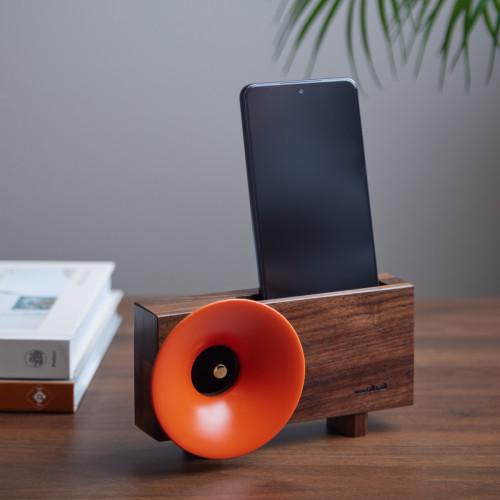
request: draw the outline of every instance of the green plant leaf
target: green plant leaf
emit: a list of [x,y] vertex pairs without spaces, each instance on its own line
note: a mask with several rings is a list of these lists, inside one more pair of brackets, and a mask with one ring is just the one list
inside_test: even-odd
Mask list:
[[415,18],[414,17],[413,29],[410,34],[410,38],[407,44],[407,54],[408,58],[412,51],[419,34],[421,33],[424,18],[430,3],[430,0],[423,0],[419,2],[414,2],[413,9],[415,9],[420,3],[420,8]]
[[335,0],[332,6],[328,12],[324,20],[318,35],[315,42],[309,63],[306,71],[306,75],[310,76],[314,67],[320,48],[323,42],[324,37],[330,26],[337,9],[344,0]]
[[306,19],[297,37],[296,38],[286,64],[285,65],[285,72],[287,72],[290,68],[294,58],[299,48],[311,26],[317,18],[321,12],[326,6],[329,0],[319,0],[309,16]]
[[456,0],[448,22],[445,34],[445,37],[440,50],[441,54],[440,88],[443,88],[449,53],[455,28],[460,16],[463,15],[466,17],[470,1],[468,0]]
[[493,39],[492,46],[490,54],[488,69],[486,80],[487,84],[490,80],[492,75],[493,70],[496,51],[499,47],[500,23],[500,7],[498,10],[496,24],[492,34]]
[[[395,49],[401,54],[402,64],[407,64],[413,51],[417,50],[413,72],[414,77],[418,77],[430,38],[446,5],[450,8],[438,54],[440,62],[439,87],[443,88],[446,73],[454,70],[460,59],[464,61],[466,88],[469,89],[471,74],[469,47],[469,38],[481,19],[492,42],[488,66],[486,82],[491,78],[497,51],[500,47],[500,0],[457,0],[446,2],[442,0],[378,0],[376,4],[382,33],[387,47],[390,68],[393,75],[397,77]],[[288,55],[285,61],[284,70],[288,72],[305,40],[316,29],[317,33],[306,69],[306,75],[310,76],[324,42],[327,31],[332,25],[344,0],[282,0],[277,11],[279,27],[275,43],[275,58],[279,57],[292,39]],[[354,24],[358,22],[362,50],[371,76],[377,86],[381,86],[371,51],[368,26],[368,7],[370,3],[365,0],[348,0],[346,7],[346,22],[345,27],[346,45],[349,61],[353,75],[361,89],[354,46]],[[457,28],[461,24],[461,34],[457,38]]]
[[359,78],[356,66],[354,53],[352,33],[353,25],[354,14],[355,0],[350,0],[348,11],[346,31],[346,40],[349,58],[349,60],[353,74],[355,80],[359,83],[360,79]]
[[310,0],[295,0],[289,10],[287,15],[285,14],[285,19],[281,25],[278,35],[276,45],[276,53],[278,57],[284,48],[289,37],[299,19],[306,8],[310,2]]
[[375,69],[372,58],[369,44],[366,20],[366,0],[361,0],[360,5],[360,21],[362,37],[362,42],[369,69],[375,82],[377,86],[381,87],[381,83]]
[[391,0],[392,9],[393,15],[393,22],[395,29],[394,40],[399,40],[400,50],[402,55],[402,59],[405,63],[408,57],[404,32],[404,27],[406,19],[402,16],[403,12],[401,7],[406,3],[403,0],[401,6],[398,2],[399,0]]
[[444,4],[444,0],[438,0],[437,4],[434,7],[426,19],[423,23],[424,29],[424,33],[422,37],[422,41],[420,45],[419,53],[418,53],[414,71],[414,76],[417,77],[419,73],[428,41],[430,35],[433,27],[438,17],[440,11]]
[[394,52],[392,46],[392,41],[389,29],[389,25],[385,8],[385,4],[384,0],[378,0],[379,16],[381,23],[384,36],[388,50],[389,61],[391,72],[395,75],[397,75],[396,62],[395,64]]
[[482,16],[484,12],[487,8],[488,2],[488,0],[480,0],[476,6],[476,7],[470,16],[468,22],[467,31],[468,35],[478,20],[480,16]]

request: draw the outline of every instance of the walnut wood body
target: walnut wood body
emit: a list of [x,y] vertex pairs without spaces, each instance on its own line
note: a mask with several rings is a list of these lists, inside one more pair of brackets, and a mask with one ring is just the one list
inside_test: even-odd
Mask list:
[[[314,295],[263,301],[286,317],[295,329],[303,346],[306,367],[305,382],[301,398],[289,423],[327,418],[330,427],[350,435],[363,435],[366,430],[366,412],[409,405],[413,404],[414,356],[414,307],[413,286],[388,274],[381,274],[379,278],[380,285],[376,287]],[[159,349],[173,328],[184,318],[199,307],[217,301],[235,297],[257,299],[256,290],[160,299],[134,304],[135,403],[136,425],[157,440],[168,439],[156,420],[150,396],[150,384],[153,365]],[[348,419],[332,417],[353,416]]]

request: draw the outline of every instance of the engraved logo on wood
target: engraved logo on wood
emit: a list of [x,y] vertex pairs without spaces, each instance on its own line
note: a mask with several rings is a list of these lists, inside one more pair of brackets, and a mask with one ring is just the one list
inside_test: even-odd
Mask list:
[[379,392],[387,389],[388,386],[386,382],[382,383],[384,384],[377,385],[373,384],[370,386],[366,388],[354,391],[354,394],[357,395],[374,392]]

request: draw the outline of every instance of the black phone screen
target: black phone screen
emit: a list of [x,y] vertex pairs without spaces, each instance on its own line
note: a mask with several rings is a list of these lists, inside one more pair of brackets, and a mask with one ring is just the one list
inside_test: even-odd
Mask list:
[[319,293],[373,286],[378,283],[357,88],[351,79],[335,79],[248,85],[242,90],[240,97],[254,235],[262,299]]

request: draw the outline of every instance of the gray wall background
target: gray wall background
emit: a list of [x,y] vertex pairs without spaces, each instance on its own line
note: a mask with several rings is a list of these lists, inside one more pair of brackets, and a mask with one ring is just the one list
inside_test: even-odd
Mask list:
[[[132,295],[176,295],[257,286],[238,99],[239,91],[246,83],[303,78],[310,49],[302,50],[288,74],[282,74],[284,59],[272,60],[277,25],[274,20],[279,1],[263,0],[106,1],[0,0],[0,259],[37,259],[114,260],[118,264],[113,283]],[[418,296],[500,296],[499,182],[500,60],[488,86],[483,85],[491,45],[482,27],[475,33],[470,50],[472,65],[472,89],[465,92],[462,61],[447,79],[443,93],[438,90],[439,63],[435,57],[442,31],[431,40],[419,79],[412,78],[412,66],[400,67],[398,79],[391,76],[377,18],[372,14],[369,27],[373,51],[384,87],[379,90],[369,77],[359,43],[356,48],[364,93],[360,99],[379,270],[391,273],[414,283]],[[312,77],[349,76],[343,17],[328,36]]]

